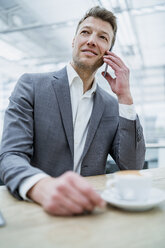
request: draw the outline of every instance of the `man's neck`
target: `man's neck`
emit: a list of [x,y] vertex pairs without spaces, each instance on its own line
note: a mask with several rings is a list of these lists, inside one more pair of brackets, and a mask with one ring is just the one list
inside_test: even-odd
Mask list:
[[84,70],[75,66],[73,62],[71,62],[72,67],[73,67],[83,82],[83,93],[84,93],[89,90],[92,86],[94,80],[95,74],[97,72],[92,72],[88,70]]

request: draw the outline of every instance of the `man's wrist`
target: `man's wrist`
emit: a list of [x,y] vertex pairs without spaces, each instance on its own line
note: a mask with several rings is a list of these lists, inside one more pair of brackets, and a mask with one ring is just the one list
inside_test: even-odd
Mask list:
[[19,186],[19,193],[21,197],[25,200],[29,201],[31,200],[27,197],[27,193],[29,190],[31,188],[40,180],[43,178],[48,177],[50,176],[44,173],[39,173],[37,174],[36,174],[32,176],[28,177],[23,180],[22,181]]
[[36,202],[42,205],[43,199],[44,201],[45,193],[44,188],[45,190],[45,184],[46,184],[50,181],[51,177],[49,176],[44,178],[43,178],[39,180],[36,184],[31,187],[27,193],[27,197]]
[[116,96],[118,97],[118,100],[119,104],[132,105],[133,103],[133,99],[131,95],[132,94],[128,94],[126,95],[120,95]]

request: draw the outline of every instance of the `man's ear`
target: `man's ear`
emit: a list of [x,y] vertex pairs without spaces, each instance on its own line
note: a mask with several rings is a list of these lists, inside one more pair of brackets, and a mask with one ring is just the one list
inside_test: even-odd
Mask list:
[[72,49],[74,47],[75,37],[74,37],[72,41]]

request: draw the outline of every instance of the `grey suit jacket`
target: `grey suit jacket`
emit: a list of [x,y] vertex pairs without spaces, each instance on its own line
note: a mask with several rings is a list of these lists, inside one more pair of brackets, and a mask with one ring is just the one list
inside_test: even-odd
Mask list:
[[[60,71],[51,73],[31,74],[24,74],[19,80],[10,98],[10,102],[5,115],[3,136],[2,139],[0,157],[0,174],[1,178],[15,197],[20,198],[18,191],[20,182],[27,177],[32,176],[43,171],[52,176],[57,177],[69,170],[73,170],[74,145],[72,115],[70,93],[66,69],[66,67]],[[90,120],[89,128],[85,146],[84,148],[81,169],[81,175],[86,176],[105,174],[105,168],[108,152],[113,157],[120,169],[142,169],[144,162],[145,150],[143,132],[138,118],[134,121],[119,117],[118,106],[117,100],[98,86],[94,98],[94,104]]]

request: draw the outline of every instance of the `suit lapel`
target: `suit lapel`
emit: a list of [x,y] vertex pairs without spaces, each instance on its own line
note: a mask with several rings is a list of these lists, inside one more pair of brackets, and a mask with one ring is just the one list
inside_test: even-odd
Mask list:
[[66,69],[66,67],[62,69],[63,70],[57,72],[54,76],[55,80],[53,81],[53,85],[59,106],[60,111],[66,135],[69,145],[72,154],[72,158],[74,156],[74,152],[73,133],[73,129],[72,110],[71,105],[70,92],[68,79]]
[[93,108],[90,120],[88,132],[82,157],[82,162],[90,146],[96,132],[102,116],[105,106],[105,104],[100,93],[100,90],[98,85],[97,88],[96,92],[94,96],[94,101]]

